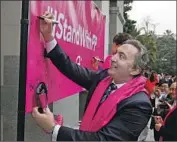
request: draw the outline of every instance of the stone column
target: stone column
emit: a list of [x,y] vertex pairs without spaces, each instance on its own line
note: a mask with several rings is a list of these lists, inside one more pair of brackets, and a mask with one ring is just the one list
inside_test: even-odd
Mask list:
[[113,38],[117,33],[122,32],[123,32],[123,25],[124,21],[123,14],[123,1],[110,1],[110,21],[109,34],[110,32],[109,39],[109,53],[111,53],[111,49],[113,41]]

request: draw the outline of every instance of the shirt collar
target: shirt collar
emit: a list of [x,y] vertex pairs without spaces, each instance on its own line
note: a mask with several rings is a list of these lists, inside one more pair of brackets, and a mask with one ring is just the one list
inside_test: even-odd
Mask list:
[[116,84],[113,79],[113,81],[111,81],[117,86],[117,90],[118,89],[124,85],[125,84],[127,83]]

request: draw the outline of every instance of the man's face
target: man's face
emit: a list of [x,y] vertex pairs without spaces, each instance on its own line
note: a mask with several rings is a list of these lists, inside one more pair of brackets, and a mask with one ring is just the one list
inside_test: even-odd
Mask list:
[[111,61],[111,67],[108,71],[109,75],[113,77],[114,78],[121,77],[121,79],[125,79],[130,77],[132,76],[131,74],[133,69],[132,68],[134,64],[135,57],[138,52],[138,49],[137,48],[133,46],[128,44],[123,44],[125,45],[121,45],[118,49],[117,47],[117,51],[116,54],[112,56]]
[[170,93],[171,97],[175,100],[177,98],[176,89],[176,83],[173,83],[170,87]]
[[163,92],[167,92],[169,88],[168,89],[168,84],[164,83],[163,85],[162,83],[161,90]]

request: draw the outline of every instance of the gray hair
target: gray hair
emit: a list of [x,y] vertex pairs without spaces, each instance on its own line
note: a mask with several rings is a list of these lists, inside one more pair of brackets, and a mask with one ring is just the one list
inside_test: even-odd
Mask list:
[[142,43],[137,40],[128,40],[123,43],[124,44],[129,44],[133,46],[138,49],[139,53],[136,55],[133,68],[136,69],[140,69],[141,71],[141,72],[147,68],[149,63],[149,57],[146,47],[141,44]]

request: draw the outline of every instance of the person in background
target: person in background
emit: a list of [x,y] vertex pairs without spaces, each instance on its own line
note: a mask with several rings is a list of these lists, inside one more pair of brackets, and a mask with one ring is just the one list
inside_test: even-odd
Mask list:
[[177,82],[177,76],[176,75],[172,78],[173,82]]
[[[151,102],[153,107],[153,114],[152,112],[153,116],[161,115],[159,113],[158,115],[157,108],[158,106],[160,102],[159,103],[159,99],[161,92],[161,85],[162,84],[158,83],[155,85],[155,89],[153,95],[150,95],[154,97],[151,98]],[[155,127],[155,118],[153,117],[151,117],[150,129],[153,130],[154,138],[155,141],[158,141],[160,136],[156,130]]]
[[146,88],[150,95],[151,96],[154,91],[156,83],[158,83],[158,80],[157,75],[153,70],[152,73],[151,73],[149,78],[147,80],[146,84]]
[[[155,103],[155,107],[153,113],[154,116],[159,116],[163,119],[165,119],[166,116],[169,112],[176,104],[176,82],[174,82],[170,87],[170,89],[167,89],[168,85],[167,84],[163,84],[163,87],[159,87],[155,88],[157,89],[155,93],[157,93],[156,96],[157,94],[157,99]],[[160,136],[159,132],[155,129],[155,120],[153,117],[151,120],[151,129],[154,129],[154,138],[157,142],[158,141]],[[168,93],[167,96],[162,99],[162,97],[159,101],[158,95],[160,98],[161,92],[162,91],[163,91],[167,93]],[[166,86],[166,90],[165,88]]]
[[171,103],[171,99],[167,98],[167,97],[169,94],[169,89],[168,84],[165,83],[161,85],[160,92],[159,91],[160,95],[158,98],[157,106],[156,111],[157,109],[157,114],[159,115],[164,119],[169,110],[169,108],[166,103],[166,102]]
[[134,38],[129,34],[127,33],[119,33],[115,35],[113,39],[112,51],[111,55],[107,56],[104,62],[105,63],[100,62],[100,60],[98,56],[97,59],[94,60],[92,59],[95,63],[91,63],[93,64],[92,67],[93,69],[98,71],[110,68],[111,66],[111,60],[112,56],[116,54],[117,50],[117,48],[121,46],[123,43],[124,42],[127,40],[130,40]]
[[[155,106],[153,106],[154,104],[155,98],[152,98],[154,90],[155,90],[155,86],[157,83],[158,82],[157,77],[155,73],[155,72],[152,71],[152,73],[150,68],[150,67],[144,71],[144,75],[147,79],[145,87],[147,90],[149,94],[149,97],[153,107]],[[148,127],[147,125],[141,133],[138,139],[138,141],[145,141],[147,137],[149,128]]]
[[159,141],[177,141],[177,105],[175,105],[169,112],[163,120],[161,116],[159,116],[155,117],[155,128],[159,135],[160,136]]
[[177,85],[175,81],[174,83],[172,83],[170,87],[170,91],[165,102],[168,106],[170,110],[176,105],[177,99],[176,89],[176,85]]
[[161,84],[165,84],[163,83],[168,84],[169,84],[169,75],[166,73],[164,73],[161,80],[160,81]]
[[169,88],[167,83],[163,83],[161,86],[160,91],[159,101],[164,102],[163,99],[164,101],[169,93]]

